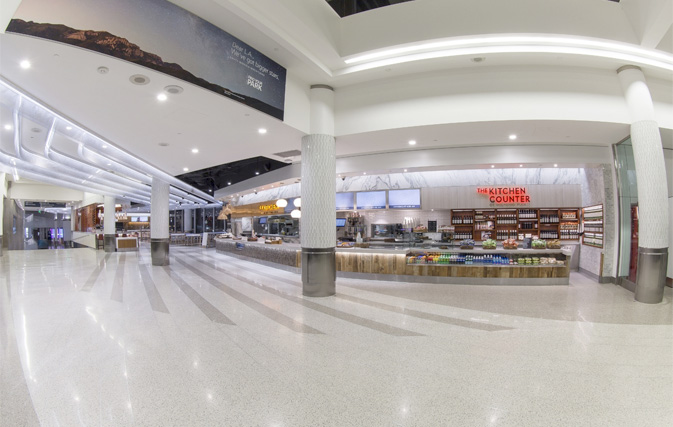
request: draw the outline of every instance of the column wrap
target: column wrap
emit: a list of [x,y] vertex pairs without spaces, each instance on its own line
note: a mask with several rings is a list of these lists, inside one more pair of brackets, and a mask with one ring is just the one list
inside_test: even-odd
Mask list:
[[169,228],[169,184],[154,177],[152,183],[151,199],[150,238],[152,265],[159,266],[169,265],[169,245],[170,241]]
[[103,226],[104,236],[104,248],[105,252],[116,252],[116,247],[115,224],[116,220],[115,215],[115,198],[112,196],[104,196],[104,222]]

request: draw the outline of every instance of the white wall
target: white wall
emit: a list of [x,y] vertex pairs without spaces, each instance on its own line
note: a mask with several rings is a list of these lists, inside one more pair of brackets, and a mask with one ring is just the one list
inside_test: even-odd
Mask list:
[[[639,39],[619,4],[603,0],[468,0],[420,0],[377,9],[375,13],[361,13],[342,19],[341,34],[343,56],[415,41],[468,35],[514,33],[530,33],[563,34],[602,38],[638,44]],[[511,11],[527,11],[518,14]],[[631,0],[636,3],[642,0]]]
[[104,203],[104,196],[102,195],[91,193],[87,193],[85,192],[82,197],[82,200],[78,207],[82,207],[87,206],[91,204],[100,204]]
[[83,196],[83,192],[77,190],[38,183],[31,183],[13,182],[9,190],[9,197],[13,199],[32,200],[43,200],[68,202],[81,200]]
[[[445,71],[380,80],[338,89],[335,96],[336,136],[389,129],[449,123],[519,120],[558,120],[591,121],[614,123],[630,123],[630,118],[616,72],[608,70],[551,67],[547,66],[511,67],[487,67]],[[662,117],[660,127],[673,127],[673,118]],[[663,89],[672,85],[655,82]]]

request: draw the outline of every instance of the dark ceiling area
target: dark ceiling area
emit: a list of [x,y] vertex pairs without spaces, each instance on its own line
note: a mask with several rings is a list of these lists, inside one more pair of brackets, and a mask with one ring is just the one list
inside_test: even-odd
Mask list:
[[200,170],[186,173],[177,176],[175,177],[192,186],[210,194],[214,193],[218,189],[223,188],[265,173],[270,171],[279,169],[289,165],[286,163],[260,156]]
[[341,18],[351,15],[382,7],[414,0],[326,0],[328,3]]

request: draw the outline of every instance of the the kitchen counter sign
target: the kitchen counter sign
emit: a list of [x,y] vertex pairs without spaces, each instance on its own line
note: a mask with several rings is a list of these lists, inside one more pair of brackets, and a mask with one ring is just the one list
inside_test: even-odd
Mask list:
[[487,196],[492,204],[500,205],[509,204],[530,204],[530,196],[525,187],[478,187],[477,192],[478,194]]

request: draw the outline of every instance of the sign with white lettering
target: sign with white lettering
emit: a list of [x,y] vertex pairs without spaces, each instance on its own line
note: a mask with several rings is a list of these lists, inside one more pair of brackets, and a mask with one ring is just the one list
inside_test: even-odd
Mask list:
[[[227,97],[282,120],[284,115],[286,69],[250,46],[207,21],[166,0],[61,0],[57,1],[23,0],[5,31],[43,38],[91,50],[161,72]],[[137,80],[140,85],[147,80]],[[176,92],[167,91],[168,96]]]

